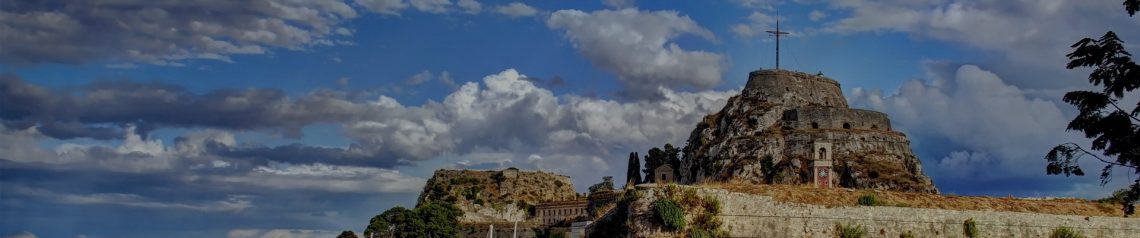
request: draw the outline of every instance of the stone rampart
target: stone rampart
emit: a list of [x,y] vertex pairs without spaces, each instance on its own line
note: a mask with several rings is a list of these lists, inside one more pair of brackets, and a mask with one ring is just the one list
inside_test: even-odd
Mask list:
[[797,129],[851,129],[884,130],[888,131],[891,129],[889,117],[884,113],[869,110],[831,107],[801,107],[787,110],[783,112],[782,120],[784,128]]
[[797,107],[810,105],[845,108],[848,106],[837,81],[822,76],[812,75],[800,72],[777,70],[761,70],[751,72],[746,86],[742,93],[745,97],[758,97],[774,103],[783,104],[790,107]]
[[[946,210],[921,208],[852,206],[848,207],[826,207],[817,205],[779,202],[768,196],[731,192],[722,189],[698,188],[698,195],[716,197],[722,206],[720,218],[723,222],[722,228],[729,233],[729,237],[836,237],[836,225],[865,226],[869,237],[899,237],[908,231],[917,237],[965,237],[963,226],[966,220],[973,219],[980,237],[1048,237],[1057,227],[1068,227],[1078,231],[1089,237],[1136,237],[1140,232],[1140,218],[1082,216],[1011,212]],[[674,237],[673,233],[665,231],[652,219],[653,215],[648,205],[657,199],[655,195],[658,188],[639,185],[638,188],[643,196],[634,203],[632,213],[634,237]]]

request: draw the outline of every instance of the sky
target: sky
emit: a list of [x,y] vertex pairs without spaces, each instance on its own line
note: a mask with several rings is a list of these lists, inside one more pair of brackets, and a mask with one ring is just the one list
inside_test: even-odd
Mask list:
[[[889,113],[894,128],[907,134],[923,168],[945,195],[1102,198],[1132,179],[1124,172],[1102,187],[1096,177],[1045,176],[1044,153],[1063,142],[1089,143],[1082,135],[1064,130],[1076,109],[1059,100],[1065,92],[1089,88],[1086,70],[1065,70],[1070,44],[1114,29],[1135,53],[1140,21],[1125,14],[1120,1],[1012,0],[783,0],[663,1],[315,0],[190,1],[94,0],[89,1],[0,1],[0,237],[331,237],[343,230],[362,230],[369,218],[393,206],[413,206],[420,189],[436,169],[499,169],[509,167],[566,173],[581,192],[604,176],[623,177],[628,153],[668,144],[682,146],[696,123],[742,89],[749,71],[774,67],[775,40],[763,31],[780,28],[792,34],[781,40],[781,68],[823,74],[840,82],[851,106]],[[1086,170],[1099,169],[1098,164],[1085,160]]]

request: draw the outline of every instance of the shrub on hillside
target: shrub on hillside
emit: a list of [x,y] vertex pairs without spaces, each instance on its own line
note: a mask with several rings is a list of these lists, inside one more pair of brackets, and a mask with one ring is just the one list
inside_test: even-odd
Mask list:
[[688,238],[712,238],[713,236],[706,230],[698,228],[697,228],[690,230]]
[[861,195],[858,199],[858,205],[867,206],[876,206],[880,204],[880,203],[877,199],[877,197],[873,194],[863,194],[865,195]]
[[684,229],[685,224],[684,211],[677,202],[672,199],[666,199],[659,199],[653,203],[653,208],[657,216],[664,226],[670,229],[677,230]]

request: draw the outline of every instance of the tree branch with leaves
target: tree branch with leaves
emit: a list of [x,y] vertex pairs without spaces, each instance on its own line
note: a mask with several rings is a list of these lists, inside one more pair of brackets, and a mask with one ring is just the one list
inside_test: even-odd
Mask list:
[[[1084,173],[1079,164],[1081,158],[1091,157],[1107,165],[1101,171],[1100,178],[1102,186],[1111,181],[1113,169],[1119,167],[1132,170],[1133,174],[1140,175],[1140,114],[1140,102],[1136,102],[1134,108],[1127,110],[1122,105],[1125,95],[1140,87],[1140,66],[1132,60],[1132,56],[1124,47],[1123,41],[1113,32],[1109,31],[1098,39],[1085,38],[1072,45],[1073,52],[1066,55],[1071,61],[1067,64],[1067,69],[1086,68],[1094,69],[1088,78],[1090,84],[1103,88],[1099,91],[1073,91],[1065,94],[1063,101],[1077,107],[1079,113],[1067,126],[1067,130],[1083,132],[1086,138],[1092,139],[1091,144],[1087,149],[1075,143],[1066,143],[1058,145],[1048,152],[1045,157],[1047,161],[1046,171],[1048,175],[1083,176]],[[1134,214],[1136,201],[1140,198],[1140,177],[1121,192],[1123,207],[1126,216]],[[1140,8],[1140,0],[1126,0],[1123,4],[1128,14],[1132,17]]]

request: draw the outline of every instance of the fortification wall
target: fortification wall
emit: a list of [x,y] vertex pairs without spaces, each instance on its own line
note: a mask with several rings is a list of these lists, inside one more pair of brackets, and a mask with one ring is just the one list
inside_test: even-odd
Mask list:
[[783,126],[787,128],[796,129],[854,129],[877,130],[891,130],[890,121],[887,115],[884,113],[868,110],[831,107],[803,107],[784,111],[782,116]]
[[751,72],[745,88],[742,93],[745,97],[758,97],[771,102],[783,104],[790,107],[796,107],[813,105],[844,108],[849,107],[841,91],[839,83],[834,80],[821,76],[812,75],[800,72],[777,70],[761,70]]
[[[1032,213],[984,211],[962,211],[919,208],[854,206],[848,207],[828,207],[806,204],[778,202],[767,196],[731,192],[719,189],[699,188],[698,194],[717,197],[722,207],[719,217],[723,222],[722,228],[728,232],[730,237],[835,237],[836,224],[866,227],[869,237],[900,237],[902,233],[911,232],[917,237],[964,237],[963,224],[968,219],[974,219],[980,237],[1048,237],[1057,227],[1070,227],[1089,237],[1133,237],[1140,232],[1140,218],[1094,217]],[[639,185],[641,197],[632,206],[630,217],[633,221],[633,237],[671,237],[676,234],[663,230],[654,219],[650,204],[657,199],[653,187]]]

